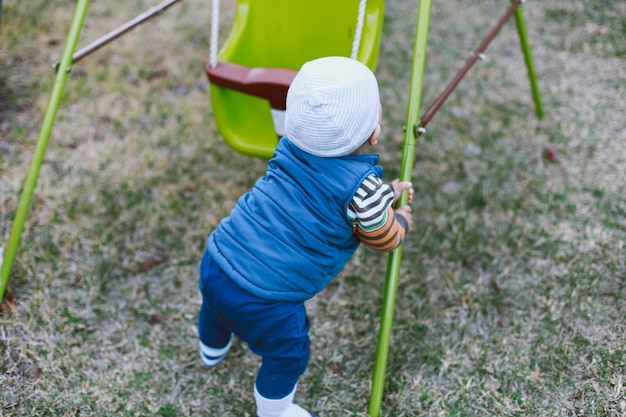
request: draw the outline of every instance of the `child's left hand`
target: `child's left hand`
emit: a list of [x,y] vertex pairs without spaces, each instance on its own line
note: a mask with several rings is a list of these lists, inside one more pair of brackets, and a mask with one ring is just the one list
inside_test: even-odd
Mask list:
[[396,179],[391,182],[391,185],[394,191],[395,196],[394,197],[394,205],[401,195],[404,190],[408,190],[408,201],[409,205],[413,200],[414,190],[411,182],[405,181],[399,181],[399,179]]

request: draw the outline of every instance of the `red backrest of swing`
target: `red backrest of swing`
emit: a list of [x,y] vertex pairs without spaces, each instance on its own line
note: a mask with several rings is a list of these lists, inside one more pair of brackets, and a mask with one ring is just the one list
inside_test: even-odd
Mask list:
[[272,108],[279,110],[286,110],[286,99],[287,91],[298,71],[285,68],[253,68],[229,62],[218,62],[215,68],[211,68],[210,64],[206,65],[205,70],[211,83],[220,86],[268,100]]

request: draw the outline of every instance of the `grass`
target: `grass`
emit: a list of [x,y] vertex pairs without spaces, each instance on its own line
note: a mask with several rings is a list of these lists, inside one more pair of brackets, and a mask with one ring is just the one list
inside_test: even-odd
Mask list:
[[[514,24],[509,23],[429,125],[426,135],[419,141],[413,173],[415,229],[404,245],[382,417],[417,416],[626,416],[625,300],[626,296],[626,227],[624,127],[626,81],[623,27],[624,6],[620,2],[547,0],[525,3],[524,12],[547,115],[537,121]],[[265,161],[239,155],[222,142],[214,123],[203,66],[208,56],[209,6],[184,2],[75,65],[68,81],[11,278],[15,304],[0,316],[0,416],[255,416],[251,390],[259,360],[238,341],[220,367],[207,371],[198,359],[195,323],[200,300],[196,272],[206,236],[264,170]],[[320,416],[366,416],[387,261],[386,256],[361,247],[339,277],[310,302],[312,357],[308,370],[300,380],[297,400]],[[50,64],[59,58],[75,4],[69,1],[4,0],[0,38],[0,246],[6,243],[53,80]],[[383,137],[379,149],[387,180],[398,175],[409,81],[416,1],[387,2],[378,74],[384,108]],[[428,106],[504,10],[493,0],[433,3],[422,107]],[[92,2],[79,48],[154,5],[139,1]],[[232,16],[232,2],[226,2],[224,16]]]

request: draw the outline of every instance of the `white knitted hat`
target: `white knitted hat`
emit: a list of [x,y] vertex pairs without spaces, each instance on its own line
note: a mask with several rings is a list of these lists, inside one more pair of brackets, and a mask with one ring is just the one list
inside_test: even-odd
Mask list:
[[355,60],[343,57],[324,57],[305,63],[294,79],[287,93],[286,105],[285,126],[287,136],[297,147],[311,154],[324,157],[335,157],[349,155],[361,146],[373,133],[380,120],[380,101],[377,81],[371,70],[365,65]]

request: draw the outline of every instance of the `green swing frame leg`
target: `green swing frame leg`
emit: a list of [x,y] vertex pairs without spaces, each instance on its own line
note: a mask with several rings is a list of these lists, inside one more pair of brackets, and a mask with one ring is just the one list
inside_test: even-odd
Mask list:
[[[402,157],[400,179],[404,181],[410,181],[414,162],[414,157],[417,137],[422,133],[418,130],[421,124],[418,119],[421,103],[422,88],[431,4],[431,0],[425,1],[419,3],[412,72]],[[376,356],[368,413],[369,417],[379,417],[381,409],[393,318],[398,281],[402,247],[401,245],[389,257]],[[541,96],[534,67],[520,3],[515,10],[516,25],[518,31],[531,85],[532,93],[536,108],[536,115],[543,119],[544,111]],[[407,203],[407,196],[405,192],[400,199],[400,205]]]
[[[419,2],[410,87],[400,175],[400,181],[411,181],[417,139],[416,132],[412,127],[417,125],[420,112],[428,33],[432,0],[423,0]],[[395,304],[395,297],[397,289],[402,249],[401,246],[389,255],[383,303],[374,372],[368,412],[370,417],[379,417],[382,403],[384,384]],[[408,204],[408,193],[404,191],[399,200],[400,205]]]
[[72,56],[77,44],[90,0],[79,0],[76,7],[75,12],[65,46],[61,61],[56,69],[56,77],[42,125],[34,154],[18,205],[9,239],[2,258],[0,258],[0,303],[3,299],[9,280],[10,274],[25,222],[30,206],[51,133],[64,89],[68,74],[71,70]]
[[544,109],[537,78],[534,67],[532,55],[527,35],[521,4],[515,9],[515,20],[517,29],[520,39],[521,46],[528,72],[529,81],[530,81],[533,98],[536,108],[536,116],[541,119],[544,117]]

